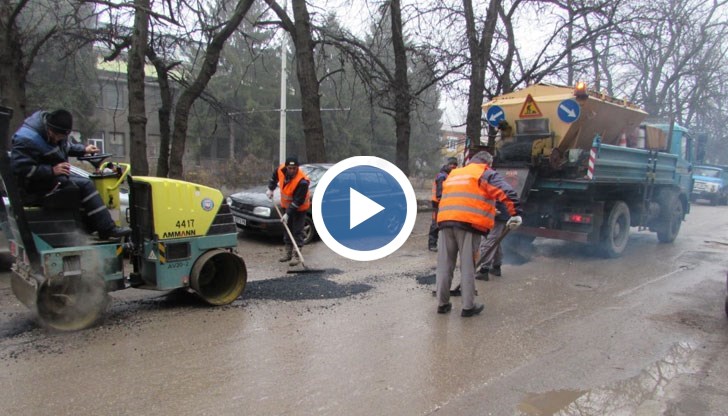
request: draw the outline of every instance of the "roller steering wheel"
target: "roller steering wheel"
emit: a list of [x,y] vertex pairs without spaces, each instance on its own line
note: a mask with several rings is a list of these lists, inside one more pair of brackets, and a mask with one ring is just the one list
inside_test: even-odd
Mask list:
[[114,154],[106,153],[100,153],[87,156],[80,156],[76,158],[81,161],[86,161],[92,164],[97,171],[103,162],[108,158],[112,157]]

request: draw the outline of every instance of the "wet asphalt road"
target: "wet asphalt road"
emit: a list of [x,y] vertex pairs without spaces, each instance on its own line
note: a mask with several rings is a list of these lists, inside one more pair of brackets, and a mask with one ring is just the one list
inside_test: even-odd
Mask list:
[[287,275],[285,266],[276,261],[281,246],[277,239],[240,235],[239,248],[248,265],[249,281],[243,296],[228,307],[208,308],[187,294],[166,294],[132,289],[114,293],[114,301],[104,320],[96,327],[76,333],[53,333],[38,327],[30,313],[11,295],[7,274],[0,274],[0,413],[11,415],[116,415],[139,414],[188,415],[418,415],[434,413],[448,415],[727,415],[728,410],[728,323],[724,311],[728,257],[728,207],[694,206],[675,244],[657,244],[654,234],[633,231],[626,254],[621,259],[604,259],[576,244],[538,239],[527,259],[511,256],[503,277],[477,283],[478,300],[486,305],[483,315],[466,319],[459,317],[459,299],[453,298],[453,313],[438,316],[432,291],[436,255],[425,250],[429,214],[421,213],[412,236],[401,250],[382,260],[366,263],[344,260],[318,242],[304,249],[308,266],[324,270],[323,274]]

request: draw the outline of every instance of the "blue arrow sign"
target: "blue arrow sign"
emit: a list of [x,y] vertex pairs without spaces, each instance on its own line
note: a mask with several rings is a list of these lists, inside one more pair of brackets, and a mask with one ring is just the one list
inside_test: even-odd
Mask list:
[[563,122],[568,123],[573,123],[579,118],[580,114],[580,107],[578,103],[573,99],[566,99],[559,104],[557,111],[558,116]]
[[501,106],[494,105],[494,106],[489,107],[486,113],[486,118],[489,124],[494,127],[498,127],[499,123],[505,119],[505,114]]

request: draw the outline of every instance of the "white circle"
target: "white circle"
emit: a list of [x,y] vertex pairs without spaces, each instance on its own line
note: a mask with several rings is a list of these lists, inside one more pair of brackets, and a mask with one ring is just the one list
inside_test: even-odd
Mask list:
[[[409,180],[399,168],[387,160],[371,156],[355,156],[338,162],[324,173],[318,184],[312,199],[313,219],[316,230],[322,241],[333,251],[343,257],[359,261],[373,261],[387,256],[401,247],[406,241],[413,229],[416,220],[417,208],[416,195]],[[329,232],[323,219],[321,205],[327,188],[336,176],[346,170],[360,166],[371,166],[381,169],[393,177],[401,187],[406,201],[406,217],[403,225],[397,236],[384,246],[373,250],[354,250],[339,243]]]

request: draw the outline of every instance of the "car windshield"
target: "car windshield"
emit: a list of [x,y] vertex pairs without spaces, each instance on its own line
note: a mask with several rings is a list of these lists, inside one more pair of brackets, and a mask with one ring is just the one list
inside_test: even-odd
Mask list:
[[716,178],[720,177],[720,170],[708,168],[701,168],[699,167],[695,169],[694,175],[698,176],[711,177]]
[[301,168],[311,181],[311,184],[315,186],[323,175],[327,170],[326,168],[319,166],[312,166],[302,166]]

